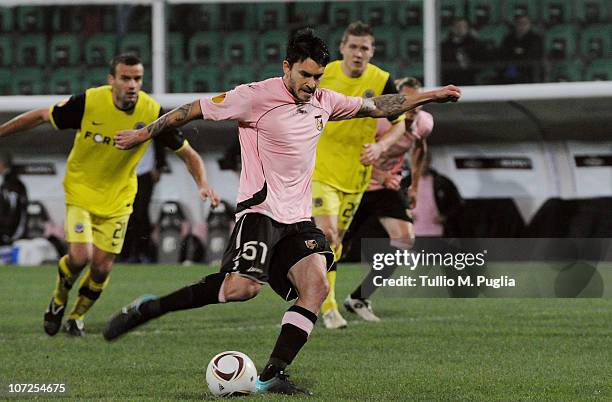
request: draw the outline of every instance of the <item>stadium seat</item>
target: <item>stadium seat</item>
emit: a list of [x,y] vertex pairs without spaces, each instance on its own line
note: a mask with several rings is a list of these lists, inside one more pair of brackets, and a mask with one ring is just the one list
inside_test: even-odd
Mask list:
[[504,38],[508,31],[508,29],[505,25],[501,24],[497,24],[495,25],[489,25],[481,27],[478,32],[480,40],[486,44],[486,48],[492,51],[497,48],[499,48]]
[[44,32],[44,15],[42,7],[26,6],[20,6],[15,9],[16,24],[19,31],[24,32]]
[[454,19],[465,16],[465,0],[441,0],[440,5],[440,22],[441,26],[450,26],[454,20]]
[[86,89],[108,84],[107,79],[110,70],[106,67],[99,67],[97,68],[88,68],[82,79],[82,90],[85,91]]
[[139,56],[145,65],[150,64],[151,56],[151,40],[149,35],[144,33],[131,33],[124,36],[119,47],[119,51],[122,53],[133,53]]
[[400,3],[397,13],[399,22],[401,26],[407,27],[422,26],[423,22],[423,4],[422,0],[408,0]]
[[52,21],[51,25],[54,32],[62,33],[71,32],[75,33],[83,31],[84,23],[84,10],[80,7],[52,7]]
[[258,74],[257,79],[262,80],[275,77],[279,77],[283,75],[282,67],[278,62],[273,64],[269,64],[265,65],[258,70]]
[[13,29],[13,8],[5,7],[0,7],[0,32],[11,32]]
[[506,21],[511,21],[517,16],[527,15],[535,25],[538,21],[538,8],[539,2],[532,0],[506,0],[505,3],[504,15]]
[[319,27],[324,18],[325,3],[321,2],[312,2],[296,2],[290,3],[290,10],[292,10],[290,20],[301,26],[312,26]]
[[202,4],[172,4],[167,8],[168,12],[168,29],[172,31],[197,32],[203,31],[216,30],[220,29],[222,25],[221,18],[221,4],[215,3],[206,3]]
[[167,65],[176,65],[185,63],[184,52],[184,43],[183,34],[180,32],[169,32],[167,36]]
[[389,27],[393,23],[396,12],[396,2],[380,1],[368,1],[362,3],[362,16],[364,21],[372,27]]
[[378,29],[374,30],[375,42],[374,60],[382,62],[390,62],[392,63],[396,61],[398,53],[397,42],[398,35],[397,30],[392,27],[388,27],[385,29]]
[[423,31],[422,27],[405,28],[401,33],[399,39],[399,54],[403,61],[412,63],[413,62],[421,63],[423,60]]
[[185,76],[183,67],[179,65],[171,65],[166,71],[166,92],[171,93],[181,93],[185,91],[184,85],[185,83]]
[[252,32],[245,31],[243,32],[233,32],[225,36],[223,43],[223,55],[225,63],[234,64],[251,64],[254,60],[254,36]]
[[564,61],[553,63],[550,70],[547,81],[552,82],[576,82],[582,80],[583,65],[580,60],[575,60],[571,61]]
[[12,83],[13,77],[12,70],[9,68],[0,68],[0,96],[12,95],[13,85],[13,81]]
[[199,93],[216,92],[226,90],[221,84],[220,75],[220,69],[215,66],[198,66],[191,69],[191,70],[186,77],[186,85],[184,89],[186,92]]
[[498,24],[501,19],[501,11],[499,2],[486,0],[469,0],[468,19],[474,27],[479,27]]
[[56,34],[50,39],[49,50],[50,60],[53,65],[58,66],[64,66],[75,65],[81,60],[80,49],[77,35],[67,34]]
[[7,33],[0,36],[0,66],[11,66],[13,63],[13,48],[14,40],[11,35]]
[[44,72],[42,69],[34,68],[19,68],[14,71],[12,78],[13,87],[12,91],[14,95],[39,95],[44,93],[43,88],[43,84],[44,80],[43,76]]
[[256,5],[251,3],[243,3],[239,4],[233,3],[228,3],[224,5],[225,9],[225,29],[232,31],[239,31],[252,30],[257,28],[257,20],[256,7],[260,4]]
[[585,72],[585,80],[590,81],[607,81],[612,80],[612,59],[598,59],[593,61],[586,67]]
[[17,64],[21,66],[29,66],[44,65],[46,60],[46,54],[45,50],[46,46],[46,37],[42,34],[27,34],[29,35],[24,35],[18,38],[16,45],[16,54]]
[[199,64],[218,64],[221,59],[221,40],[219,34],[216,32],[208,31],[210,32],[200,32],[195,34],[189,39],[188,46],[188,55],[190,63]]
[[542,6],[542,21],[548,26],[568,23],[573,20],[573,0],[544,0]]
[[98,66],[105,65],[113,58],[116,53],[116,36],[111,34],[99,34],[93,36],[86,40],[84,48],[85,61],[87,65],[94,66]]
[[52,95],[59,95],[79,93],[82,92],[81,84],[82,80],[82,72],[80,68],[74,67],[72,68],[61,68],[53,70],[48,79],[48,93]]
[[589,59],[603,58],[611,56],[612,25],[607,24],[598,24],[594,25],[590,25],[581,32],[581,54]]
[[328,12],[328,21],[333,28],[345,28],[352,22],[361,19],[360,5],[359,2],[330,2]]
[[327,44],[330,52],[331,59],[333,60],[342,58],[339,49],[340,44],[342,40],[343,34],[346,28],[337,28],[329,33],[327,40]]
[[389,73],[390,74],[390,78],[394,80],[398,78],[401,70],[400,69],[397,63],[390,63],[392,62],[384,63],[380,63],[374,62],[374,64],[383,70]]
[[258,58],[261,64],[271,64],[275,63],[279,65],[283,60],[288,38],[286,31],[269,31],[259,36],[258,41]]
[[407,76],[418,78],[422,84],[424,81],[424,68],[423,63],[409,63],[409,64],[402,66],[398,72],[395,78],[405,77],[409,77]]
[[190,15],[190,20],[195,17],[194,22],[196,24],[194,28],[197,31],[208,30],[216,30],[220,28],[222,23],[221,5],[212,3],[206,3],[204,4],[199,4],[196,6],[195,15]]
[[576,48],[576,39],[577,35],[575,26],[568,24],[552,26],[548,31],[545,32],[545,54],[552,59],[566,59],[571,57],[575,54]]
[[584,24],[590,24],[603,22],[607,21],[608,13],[611,12],[609,4],[609,0],[582,0],[576,2],[576,14],[578,21]]
[[224,90],[230,90],[241,84],[249,83],[257,80],[256,73],[256,69],[251,66],[240,66],[242,67],[228,69],[224,70],[223,75],[223,84]]
[[274,3],[259,3],[256,5],[257,13],[258,28],[262,31],[275,30],[285,30],[287,27],[288,18],[287,7],[287,3],[283,2],[276,2]]

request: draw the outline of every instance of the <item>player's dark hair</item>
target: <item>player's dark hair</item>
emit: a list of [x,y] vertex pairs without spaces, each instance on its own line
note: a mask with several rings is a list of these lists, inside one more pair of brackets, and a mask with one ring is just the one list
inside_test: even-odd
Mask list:
[[360,37],[365,36],[371,36],[374,43],[374,35],[372,30],[370,26],[362,21],[358,20],[359,21],[352,22],[346,29],[343,34],[342,39],[342,43],[346,42],[349,35],[354,36]]
[[286,55],[285,59],[289,64],[290,68],[294,63],[303,61],[309,58],[322,66],[327,65],[330,59],[329,51],[324,41],[315,35],[312,29],[307,28],[298,31],[291,37],[287,46]]
[[416,78],[414,77],[404,77],[395,80],[394,83],[398,92],[400,92],[402,88],[406,87],[407,86],[416,89],[420,89],[422,86],[421,82]]
[[116,71],[116,67],[118,64],[122,64],[130,66],[142,64],[142,60],[136,55],[132,53],[123,53],[125,54],[120,54],[114,57],[109,64],[109,73],[115,77]]

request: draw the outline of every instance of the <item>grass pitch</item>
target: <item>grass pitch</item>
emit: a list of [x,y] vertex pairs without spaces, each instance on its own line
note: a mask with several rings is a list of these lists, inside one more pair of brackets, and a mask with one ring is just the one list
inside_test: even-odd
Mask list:
[[[612,299],[416,299],[374,297],[375,311],[384,321],[374,324],[359,321],[347,314],[349,329],[331,332],[319,325],[289,371],[294,381],[312,390],[316,396],[307,400],[336,401],[365,400],[460,401],[612,401]],[[61,333],[51,339],[42,330],[42,316],[50,297],[55,277],[56,267],[0,267],[0,399],[26,399],[27,395],[9,396],[6,391],[8,383],[66,383],[69,391],[63,396],[37,395],[38,400],[79,400],[176,401],[211,399],[204,380],[204,370],[210,358],[222,350],[239,350],[248,354],[261,369],[274,345],[282,315],[289,306],[267,288],[254,300],[171,314],[149,324],[109,345],[100,335],[105,322],[114,311],[143,293],[164,294],[212,272],[212,267],[133,266],[117,265],[109,286],[86,319],[87,337],[73,340]],[[345,264],[339,268],[337,294],[340,301],[360,281],[362,270]],[[265,395],[250,398],[256,400],[296,400],[300,398]],[[74,300],[77,289],[72,290],[70,303]]]

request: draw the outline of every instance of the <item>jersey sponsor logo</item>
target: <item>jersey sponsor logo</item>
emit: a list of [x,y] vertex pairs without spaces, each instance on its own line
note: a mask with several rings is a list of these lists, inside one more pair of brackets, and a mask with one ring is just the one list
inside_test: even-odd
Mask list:
[[367,98],[371,98],[374,97],[374,90],[370,89],[368,89],[364,91],[363,97]]
[[308,249],[313,250],[318,247],[318,242],[317,244],[316,240],[312,239],[313,240],[307,240],[306,239],[305,244]]
[[81,223],[77,223],[74,228],[74,231],[77,233],[83,233],[84,229],[84,225]]
[[323,129],[323,124],[322,115],[319,115],[315,116],[316,127],[318,131],[322,131]]
[[96,126],[100,125],[102,125],[105,123],[100,122],[92,121],[92,125]]
[[107,145],[113,145],[114,147],[114,140],[110,137],[104,135],[100,133],[94,133],[90,131],[86,131],[83,137],[85,139],[91,138],[95,143]]
[[223,103],[226,97],[226,93],[222,93],[222,94],[217,95],[212,98],[211,101],[216,104]]

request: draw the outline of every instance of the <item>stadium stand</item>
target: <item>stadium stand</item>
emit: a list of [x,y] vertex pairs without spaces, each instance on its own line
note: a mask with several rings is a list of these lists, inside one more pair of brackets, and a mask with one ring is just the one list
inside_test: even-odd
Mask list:
[[501,18],[501,11],[498,2],[493,2],[486,0],[473,0],[469,2],[468,11],[468,18],[474,27],[481,27],[481,26],[498,24]]
[[31,67],[29,68],[20,68],[15,70],[12,76],[12,81],[13,87],[12,91],[14,95],[31,95],[44,93],[43,76],[44,71],[41,69]]
[[86,88],[82,88],[82,70],[77,67],[66,67],[53,70],[49,77],[48,84],[48,93],[67,95],[80,92]]
[[188,46],[188,56],[189,60],[192,64],[205,65],[209,65],[218,62],[221,57],[221,44],[220,35],[215,32],[201,32],[195,34],[189,39]]
[[5,7],[0,7],[0,32],[11,32],[13,29],[13,13],[11,8]]
[[400,3],[397,13],[399,25],[403,27],[407,27],[422,26],[423,22],[423,2],[416,0],[408,0],[408,1]]
[[76,65],[81,60],[80,47],[78,37],[72,34],[56,34],[51,37],[48,54],[51,62],[54,66],[59,66],[63,67],[67,66]]
[[45,64],[46,60],[46,52],[45,50],[47,45],[45,35],[41,34],[26,34],[18,38],[16,46],[16,60],[18,66],[41,66]]
[[97,34],[87,39],[84,46],[84,55],[86,64],[93,67],[102,65],[108,62],[116,52],[116,36],[111,34]]

